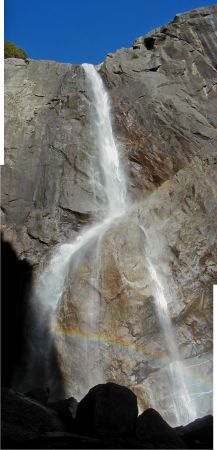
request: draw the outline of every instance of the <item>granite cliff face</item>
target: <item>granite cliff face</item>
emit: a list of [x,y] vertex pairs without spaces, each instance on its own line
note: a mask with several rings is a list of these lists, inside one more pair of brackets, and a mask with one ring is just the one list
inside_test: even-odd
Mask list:
[[[61,369],[67,393],[80,397],[89,387],[86,379],[80,378],[80,367],[87,362],[82,356],[78,336],[88,335],[90,340],[100,342],[88,360],[88,367],[92,385],[100,382],[99,377],[131,387],[138,396],[141,408],[156,407],[171,424],[172,418],[169,409],[164,356],[165,346],[155,313],[152,284],[145,255],[148,247],[164,281],[171,314],[179,346],[189,378],[189,387],[196,402],[200,417],[211,412],[212,404],[212,286],[216,282],[216,230],[217,90],[217,6],[212,6],[176,16],[172,22],[136,40],[131,47],[108,55],[99,70],[111,98],[113,114],[113,128],[127,174],[131,206],[125,221],[111,229],[103,237],[101,244],[100,264],[95,267],[96,249],[89,250],[76,270],[70,272],[66,290],[58,310],[60,332],[57,342]],[[43,61],[8,59],[6,63],[5,88],[5,165],[2,169],[2,226],[4,239],[12,244],[19,258],[29,262],[36,277],[46,265],[55,246],[72,238],[85,226],[95,221],[101,205],[106,206],[102,188],[92,183],[98,162],[94,142],[94,133],[91,122],[89,95],[82,66]],[[85,321],[85,311],[93,295],[98,297],[97,330],[89,330]],[[100,284],[94,285],[94,271],[100,266]],[[141,227],[148,232],[145,240]]]

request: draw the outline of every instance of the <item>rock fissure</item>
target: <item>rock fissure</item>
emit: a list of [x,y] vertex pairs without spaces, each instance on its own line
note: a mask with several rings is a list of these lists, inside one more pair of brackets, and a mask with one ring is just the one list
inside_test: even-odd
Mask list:
[[69,158],[64,151],[60,148],[58,148],[50,144],[49,143],[49,147],[52,151],[53,150],[58,153],[61,154],[70,167],[73,167],[73,164]]
[[38,236],[34,236],[28,229],[27,227],[26,230],[26,231],[28,235],[31,239],[36,240],[41,243],[49,247],[49,243],[44,241],[39,237]]

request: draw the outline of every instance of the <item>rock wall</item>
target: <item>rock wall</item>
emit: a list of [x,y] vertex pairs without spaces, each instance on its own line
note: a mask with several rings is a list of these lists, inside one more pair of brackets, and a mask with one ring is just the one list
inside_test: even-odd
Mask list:
[[[166,350],[154,307],[153,288],[146,262],[147,243],[140,227],[144,227],[148,233],[153,258],[162,277],[180,350],[188,376],[190,390],[196,401],[200,416],[210,413],[212,405],[212,286],[216,281],[216,165],[217,73],[216,56],[217,6],[212,6],[176,16],[172,22],[136,40],[129,49],[122,49],[109,54],[100,67],[100,73],[111,97],[115,135],[128,179],[130,205],[128,216],[103,236],[99,251],[90,249],[69,275],[68,286],[58,310],[59,331],[56,343],[67,394],[82,396],[90,386],[102,381],[113,381],[130,387],[138,394],[141,409],[153,405],[171,423],[165,370]],[[11,243],[20,259],[26,259],[32,266],[35,276],[42,271],[56,245],[74,238],[82,228],[96,220],[97,212],[106,205],[101,187],[91,183],[99,167],[94,144],[94,132],[91,122],[89,95],[82,66],[43,61],[8,59],[5,64],[5,165],[2,169],[2,226],[4,239]],[[91,303],[95,311],[95,325],[89,330],[85,318],[86,312]],[[96,286],[96,270],[100,281]],[[81,364],[85,377],[81,377]],[[86,377],[85,367],[89,373]]]

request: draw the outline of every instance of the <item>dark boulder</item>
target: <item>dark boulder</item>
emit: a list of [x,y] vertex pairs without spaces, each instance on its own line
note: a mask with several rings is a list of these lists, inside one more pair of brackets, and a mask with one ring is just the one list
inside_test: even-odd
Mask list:
[[35,401],[27,397],[23,394],[18,393],[10,389],[2,388],[2,432],[2,439],[7,442],[11,440],[18,441],[23,441],[36,438],[45,433],[50,431],[62,431],[63,427],[55,412],[41,405]]
[[173,449],[182,448],[186,448],[184,443],[176,431],[171,427],[167,423],[155,409],[149,408],[140,415],[137,420],[136,431],[136,438],[141,442],[150,442],[154,444],[154,448],[175,448]]
[[81,401],[78,406],[76,416],[76,423],[77,431],[82,434],[87,436],[108,437],[125,437],[130,436],[133,434],[138,413],[137,403],[137,399],[134,393],[126,387],[118,385],[114,383],[108,383],[104,384],[100,384],[92,388],[88,393]]
[[48,404],[49,408],[51,408],[56,411],[57,414],[64,426],[65,430],[69,432],[73,432],[75,427],[75,418],[78,405],[78,404],[77,400],[73,397],[71,397],[67,399],[54,402]]
[[202,418],[197,419],[189,424],[185,426],[177,427],[175,429],[179,436],[183,439],[186,444],[188,448],[195,449],[195,448],[200,449],[213,449],[213,415],[209,415]]
[[35,439],[28,440],[20,442],[13,440],[7,441],[6,446],[4,440],[2,442],[3,448],[18,449],[59,449],[126,449],[145,449],[155,448],[149,442],[147,445],[142,444],[137,441],[131,439],[117,438],[106,438],[102,439],[80,436],[74,434],[66,433],[57,433],[47,433]]
[[36,388],[29,391],[26,393],[25,394],[26,396],[34,400],[35,400],[42,405],[46,406],[48,402],[49,394],[49,388],[44,389],[40,388]]

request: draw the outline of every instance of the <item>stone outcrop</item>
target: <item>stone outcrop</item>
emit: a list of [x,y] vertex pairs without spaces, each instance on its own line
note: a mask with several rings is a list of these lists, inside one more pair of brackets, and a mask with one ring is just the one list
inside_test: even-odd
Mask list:
[[88,393],[81,401],[78,406],[76,414],[76,419],[77,429],[83,434],[89,436],[105,438],[108,437],[130,437],[134,434],[138,412],[137,403],[137,399],[134,393],[124,386],[120,386],[114,383],[107,383],[98,385],[92,388]]
[[151,408],[149,408],[140,415],[137,420],[136,431],[135,433],[137,438],[140,442],[154,442],[157,449],[159,447],[163,448],[169,446],[172,448],[185,448],[184,442],[177,436],[177,432],[166,423],[163,419],[158,412]]
[[64,431],[64,427],[55,412],[43,406],[38,402],[28,398],[24,395],[7,388],[2,388],[2,409],[1,407],[2,414],[1,416],[2,420],[2,439],[10,439],[19,442],[38,438],[42,434],[55,431],[60,432]]
[[50,402],[47,406],[55,411],[56,411],[61,421],[64,423],[65,431],[72,432],[75,427],[75,419],[78,403],[76,399],[72,397],[71,398],[60,400],[57,402]]
[[175,428],[176,433],[183,439],[186,444],[188,448],[194,447],[195,448],[213,448],[213,415],[209,415],[202,418],[197,419],[193,422],[185,426]]
[[49,395],[49,391],[48,387],[47,389],[36,388],[24,394],[28,397],[32,399],[37,401],[37,403],[39,403],[44,406],[46,406],[48,402]]
[[[212,286],[216,281],[216,168],[217,156],[216,147],[217,89],[216,50],[217,6],[212,6],[176,16],[172,22],[136,40],[129,49],[122,49],[108,55],[100,67],[100,72],[111,98],[114,131],[128,178],[130,206],[128,216],[103,236],[100,245],[100,264],[96,263],[97,249],[89,249],[79,267],[69,273],[68,285],[58,310],[59,331],[57,347],[61,355],[60,364],[67,394],[80,398],[98,381],[114,381],[132,388],[138,396],[140,408],[155,407],[173,425],[166,392],[165,345],[155,311],[152,285],[145,255],[149,249],[163,279],[179,347],[189,378],[189,387],[194,398],[200,415],[208,414],[212,407]],[[43,270],[57,244],[73,239],[82,228],[96,220],[98,209],[106,205],[101,187],[91,183],[98,170],[98,159],[94,144],[94,131],[91,124],[89,97],[82,66],[43,61],[10,59],[6,61],[5,90],[6,99],[5,140],[5,165],[2,170],[2,227],[5,240],[9,240],[20,259],[26,259],[33,269],[35,276]],[[90,302],[97,306],[97,329],[89,329],[85,319],[85,313]],[[94,273],[100,267],[100,285],[93,283]],[[88,344],[93,351],[87,359],[84,355]],[[93,379],[86,380],[87,368]],[[145,239],[141,226],[148,232]],[[160,401],[161,408],[155,404]],[[27,390],[33,387],[26,385]]]
[[137,401],[135,395],[127,388],[110,383],[108,384],[95,386],[79,403],[76,415],[76,420],[69,422],[69,417],[62,414],[69,404],[75,403],[75,399],[66,399],[55,404],[56,413],[49,408],[42,406],[39,402],[30,400],[24,395],[5,388],[2,393],[2,417],[3,421],[2,434],[2,448],[115,448],[129,448],[133,449],[146,448],[171,448],[175,449],[188,448],[212,448],[213,418],[209,416],[204,417],[184,427],[172,428],[165,422],[158,412],[153,409],[146,410],[137,418]]

